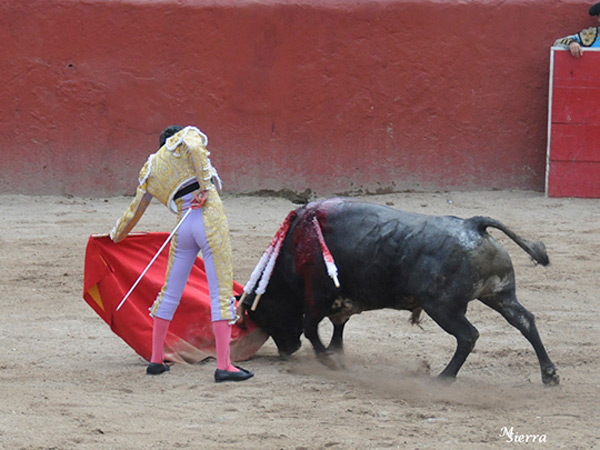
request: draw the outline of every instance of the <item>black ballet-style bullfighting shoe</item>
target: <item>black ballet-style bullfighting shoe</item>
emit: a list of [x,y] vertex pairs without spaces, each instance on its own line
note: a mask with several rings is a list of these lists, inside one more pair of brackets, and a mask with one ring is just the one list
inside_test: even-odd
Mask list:
[[240,367],[234,366],[239,369],[239,372],[216,369],[214,376],[215,382],[235,381],[235,382],[239,381],[243,381],[253,377],[254,375],[253,373]]
[[170,370],[170,366],[166,364],[162,363],[150,363],[147,368],[146,373],[149,375],[159,375],[165,372]]
[[253,373],[237,365],[233,364],[232,364],[234,367],[243,372],[249,373]]

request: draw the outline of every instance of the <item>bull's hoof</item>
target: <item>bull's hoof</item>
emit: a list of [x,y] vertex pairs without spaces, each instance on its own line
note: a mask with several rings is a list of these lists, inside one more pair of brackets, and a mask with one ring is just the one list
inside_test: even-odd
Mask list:
[[443,372],[436,377],[436,381],[444,385],[449,385],[453,384],[456,380],[456,376],[444,374]]
[[560,381],[560,378],[556,371],[556,367],[552,367],[542,371],[542,380],[545,385],[550,386],[554,386],[559,385]]
[[338,370],[345,369],[345,366],[338,354],[330,352],[324,352],[319,354],[318,352],[317,357],[320,362],[327,367],[332,370]]
[[345,354],[343,346],[335,345],[329,345],[326,349],[327,352],[329,353],[333,353],[341,355]]

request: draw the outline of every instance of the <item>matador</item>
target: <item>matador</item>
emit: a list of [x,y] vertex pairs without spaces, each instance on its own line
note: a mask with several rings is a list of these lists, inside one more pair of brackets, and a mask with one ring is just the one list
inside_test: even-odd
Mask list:
[[231,323],[236,319],[233,295],[233,280],[232,257],[228,223],[217,187],[221,188],[221,181],[209,158],[208,137],[197,128],[192,126],[183,127],[174,125],[166,128],[161,134],[159,141],[159,151],[151,154],[139,173],[139,182],[135,197],[110,234],[111,239],[116,243],[124,239],[137,223],[154,197],[174,212],[181,223],[171,241],[164,285],[150,309],[150,314],[153,318],[152,355],[146,373],[152,375],[158,375],[169,370],[170,366],[165,362],[164,345],[169,326],[178,306],[196,257],[202,251],[209,288],[212,324],[216,345],[217,367],[214,377],[216,382],[227,381],[242,381],[252,377],[252,372],[233,365],[230,358]]

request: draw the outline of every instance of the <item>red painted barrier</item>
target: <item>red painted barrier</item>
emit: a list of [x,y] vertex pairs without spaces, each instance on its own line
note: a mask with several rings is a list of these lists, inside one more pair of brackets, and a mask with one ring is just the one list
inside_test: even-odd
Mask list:
[[159,131],[168,124],[194,124],[209,135],[212,158],[228,191],[245,192],[265,189],[302,191],[308,188],[321,193],[415,189],[544,189],[548,93],[548,50],[555,39],[593,24],[587,14],[588,5],[579,1],[511,0],[506,2],[421,0],[305,0],[301,1],[201,0],[32,0],[0,2],[0,55],[4,63],[0,76],[0,131],[2,138],[0,192],[106,195],[133,193],[137,174],[148,154],[156,149]]
[[573,58],[568,51],[552,48],[550,69],[549,134],[550,138],[548,144],[546,194],[552,197],[575,197],[596,198],[600,197],[600,108],[600,51],[593,49],[586,50],[582,58]]

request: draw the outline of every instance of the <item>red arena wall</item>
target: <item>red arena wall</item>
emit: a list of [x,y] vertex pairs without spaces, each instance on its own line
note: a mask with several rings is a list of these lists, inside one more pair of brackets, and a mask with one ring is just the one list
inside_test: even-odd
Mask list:
[[544,189],[548,96],[549,49],[555,39],[596,23],[587,15],[588,3],[570,0],[556,1],[354,0],[255,1],[245,0],[80,0],[32,0],[0,2],[1,108],[2,163],[0,169],[0,193],[98,195],[132,194],[138,172],[149,153],[156,150],[160,131],[168,124],[196,125],[209,136],[209,150],[228,192],[271,190],[315,191],[319,194],[442,189]]

